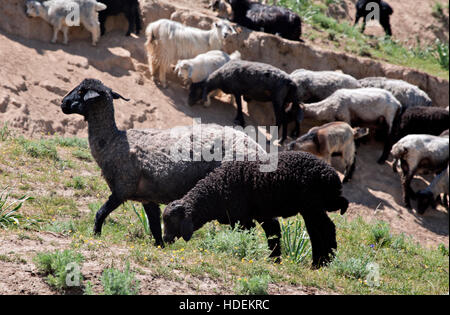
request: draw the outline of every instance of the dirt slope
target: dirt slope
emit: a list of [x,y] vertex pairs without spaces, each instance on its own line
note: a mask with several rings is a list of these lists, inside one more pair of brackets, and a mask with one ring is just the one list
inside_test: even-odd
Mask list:
[[[442,0],[425,0],[421,1],[401,0],[389,0],[387,1],[392,7],[394,12],[391,18],[391,24],[393,31],[394,38],[412,45],[416,45],[418,39],[424,44],[432,44],[437,39],[448,43],[449,39],[449,20],[448,9],[444,9],[444,16],[437,16],[433,14],[433,8],[436,3],[441,3],[443,8],[449,3]],[[355,4],[358,0],[341,0],[334,4],[330,5],[329,12],[330,15],[340,20],[354,21],[355,13]],[[366,29],[366,34],[379,37],[385,35],[382,27],[377,23],[371,22]]]
[[[97,47],[93,48],[85,38],[89,35],[78,30],[71,33],[71,40],[68,46],[48,44],[47,40],[27,39],[22,37],[36,38],[38,28],[45,39],[50,33],[50,28],[40,21],[32,21],[21,28],[12,21],[25,21],[13,16],[6,24],[4,19],[0,33],[0,79],[0,123],[5,122],[29,136],[39,137],[43,133],[86,136],[86,124],[81,117],[63,115],[59,107],[61,98],[84,78],[91,77],[100,79],[114,90],[131,99],[128,103],[121,101],[116,102],[116,117],[120,128],[166,128],[174,126],[191,124],[193,117],[201,117],[203,122],[214,122],[228,126],[234,116],[234,109],[225,102],[216,101],[211,108],[185,106],[187,92],[177,83],[172,81],[169,89],[162,90],[150,80],[147,68],[143,37],[124,38],[122,28],[110,32],[102,39]],[[359,148],[358,164],[354,180],[345,187],[345,194],[352,202],[349,213],[350,217],[363,216],[369,219],[382,219],[390,222],[395,231],[407,233],[423,244],[434,245],[444,242],[448,244],[448,213],[442,209],[429,211],[423,218],[401,207],[400,180],[387,166],[378,166],[376,160],[381,151],[381,145],[372,143]],[[407,69],[380,64],[368,60],[316,50],[312,47],[280,40],[273,36],[268,36],[242,31],[238,41],[227,45],[227,50],[242,49],[244,58],[265,61],[272,60],[287,69],[294,67],[295,62],[309,64],[316,68],[338,68],[358,72],[360,76],[372,73],[389,73],[396,77],[420,81],[430,88],[434,88],[434,93],[448,101],[448,83]],[[179,19],[195,24],[208,12],[203,1],[171,0],[186,9],[180,12]],[[174,10],[168,3],[151,1],[141,1],[146,22],[156,17],[169,17]],[[257,107],[247,120],[249,124],[270,123],[273,118],[269,107]],[[8,0],[4,8],[14,10],[18,15],[23,14],[19,0]],[[193,18],[182,14],[188,9],[198,9],[199,14]],[[110,28],[120,23],[121,18],[111,21]],[[425,186],[424,181],[416,180],[416,188]],[[292,59],[279,57],[296,53]],[[211,18],[206,16],[204,27]],[[152,10],[156,4],[160,10]]]

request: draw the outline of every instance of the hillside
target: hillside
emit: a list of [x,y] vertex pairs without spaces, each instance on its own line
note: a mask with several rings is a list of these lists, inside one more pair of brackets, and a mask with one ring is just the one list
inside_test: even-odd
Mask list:
[[[45,277],[37,271],[33,258],[39,252],[65,249],[80,250],[86,258],[82,271],[85,279],[93,282],[95,292],[99,292],[102,269],[113,265],[123,267],[129,260],[142,283],[141,294],[233,294],[237,279],[256,276],[263,269],[267,269],[271,280],[267,291],[271,294],[291,294],[370,293],[385,294],[448,293],[448,259],[435,249],[442,243],[448,248],[448,212],[441,206],[420,216],[402,206],[399,176],[392,173],[389,163],[380,167],[376,162],[383,145],[372,140],[358,149],[358,161],[353,181],[345,186],[344,194],[352,203],[345,218],[332,217],[338,228],[338,242],[342,248],[341,259],[348,259],[357,253],[366,255],[387,268],[383,277],[386,284],[376,289],[361,285],[358,278],[345,276],[331,268],[319,274],[308,268],[309,258],[300,264],[275,265],[258,257],[247,256],[236,258],[208,247],[217,257],[201,252],[207,247],[201,237],[224,229],[213,224],[200,231],[191,244],[179,241],[165,250],[153,248],[151,239],[145,236],[129,204],[117,211],[107,223],[104,236],[96,240],[91,233],[93,214],[108,196],[108,190],[84,142],[67,145],[61,144],[60,137],[86,138],[87,126],[81,117],[63,115],[60,109],[61,98],[86,77],[96,78],[131,100],[115,102],[116,118],[119,128],[163,128],[191,124],[193,118],[200,117],[204,123],[231,124],[234,113],[227,96],[218,100],[209,108],[186,106],[187,91],[172,75],[168,89],[162,89],[150,79],[143,36],[123,37],[125,18],[119,17],[108,20],[108,32],[95,48],[90,46],[88,33],[80,28],[71,30],[69,46],[50,44],[51,28],[39,19],[27,19],[21,0],[4,0],[0,9],[0,128],[7,124],[2,130],[0,145],[0,190],[8,186],[12,199],[26,195],[35,198],[24,203],[21,211],[25,217],[39,221],[40,229],[25,222],[21,227],[0,230],[0,275],[5,281],[0,282],[0,293],[29,294],[58,293],[45,283]],[[303,67],[315,70],[340,70],[359,78],[379,75],[402,79],[418,85],[430,95],[437,106],[445,107],[449,105],[448,69],[437,75],[422,68],[410,68],[388,63],[382,58],[369,58],[347,51],[328,38],[330,32],[308,23],[305,28],[305,43],[293,43],[276,37],[239,28],[239,35],[227,41],[226,52],[241,50],[244,59],[269,62],[287,71]],[[419,35],[423,44],[432,45],[437,38],[448,43],[448,6],[440,23],[432,17],[434,1],[415,2],[413,9],[408,1],[394,1],[393,27],[396,38],[408,45],[414,45],[416,40],[411,34]],[[206,29],[216,17],[207,7],[206,1],[194,0],[155,1],[141,0],[141,8],[145,25],[159,18],[168,18],[175,12],[174,19]],[[391,244],[379,248],[380,252],[372,252],[371,232],[379,221],[387,222],[392,243],[400,242],[402,232],[408,237],[401,250]],[[247,124],[266,125],[274,123],[269,104],[251,104],[245,108]],[[352,0],[330,5],[329,15],[350,23],[354,14]],[[32,156],[28,151],[30,143],[38,148],[55,150],[56,154]],[[370,41],[381,35],[379,25],[372,25],[366,30]],[[416,178],[413,184],[415,190],[426,185],[432,177]],[[410,275],[404,271],[424,268],[424,273]],[[393,260],[400,260],[398,267],[391,265]],[[301,132],[306,132],[309,125],[305,123]],[[258,244],[264,244],[264,239],[259,235]]]

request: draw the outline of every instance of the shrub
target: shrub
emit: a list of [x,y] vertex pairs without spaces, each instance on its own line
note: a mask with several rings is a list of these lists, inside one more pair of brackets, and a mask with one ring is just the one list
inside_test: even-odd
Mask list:
[[47,283],[51,286],[59,290],[62,290],[80,286],[82,280],[82,276],[79,272],[80,264],[84,261],[84,257],[80,253],[76,253],[71,250],[66,250],[62,251],[57,251],[53,253],[48,252],[44,253],[39,253],[34,257],[34,261],[39,271],[47,276]]
[[390,229],[389,225],[385,222],[380,221],[371,227],[370,240],[374,245],[378,245],[380,247],[389,246],[392,242],[392,237],[390,233]]
[[102,276],[101,280],[105,295],[137,295],[139,292],[139,288],[140,284],[138,280],[135,279],[135,274],[130,271],[130,267],[128,262],[125,269],[123,272],[122,272],[114,268],[104,270]]
[[329,265],[336,273],[338,275],[353,279],[362,279],[366,278],[369,272],[368,267],[367,269],[368,262],[362,259],[358,258],[350,258],[346,260],[342,260],[338,257]]
[[234,291],[238,294],[253,295],[268,295],[268,285],[271,278],[267,275],[263,275],[261,276],[254,276],[248,280],[249,279],[243,278],[245,279],[239,278],[237,281],[237,285]]

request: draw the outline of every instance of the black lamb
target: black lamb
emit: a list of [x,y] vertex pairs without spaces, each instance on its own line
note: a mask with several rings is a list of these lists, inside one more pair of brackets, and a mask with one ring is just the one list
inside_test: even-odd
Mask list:
[[[297,91],[297,86],[287,73],[273,66],[263,63],[238,60],[232,60],[214,72],[204,81],[191,84],[189,98],[188,102],[191,106],[203,99],[204,103],[209,93],[219,89],[226,93],[234,96],[237,104],[237,114],[235,119],[235,123],[245,127],[245,122],[242,110],[242,104],[241,95],[247,100],[253,100],[263,102],[272,102],[276,120],[277,127],[283,126],[282,133],[281,144],[287,138],[288,120],[295,120],[296,126],[294,132],[294,136],[298,136],[300,132],[300,123],[303,118],[303,112],[300,106]],[[290,103],[292,103],[292,107],[288,108]]]
[[216,169],[201,181],[181,199],[170,203],[166,208],[163,215],[164,225],[164,240],[169,243],[174,241],[176,237],[182,237],[186,241],[190,240],[193,232],[199,229],[207,222],[215,220],[223,224],[229,224],[233,226],[239,223],[243,228],[250,228],[254,226],[253,219],[260,223],[267,237],[272,258],[281,256],[280,244],[281,232],[277,217],[290,217],[299,213],[303,216],[312,245],[313,267],[318,268],[329,262],[333,256],[333,252],[337,247],[335,226],[325,212],[340,210],[343,215],[348,207],[348,200],[342,196],[342,184],[336,172],[331,166],[308,153],[302,152],[282,152],[279,156],[279,163],[276,171],[269,173],[259,172],[260,162],[229,162]]
[[232,21],[252,30],[275,34],[287,39],[304,42],[300,39],[302,32],[302,24],[300,16],[292,11],[279,6],[269,6],[247,0],[225,0],[231,5],[233,13],[233,17]]
[[395,121],[391,133],[385,143],[383,154],[378,161],[379,164],[383,164],[387,159],[394,144],[407,135],[416,134],[425,134],[438,136],[443,132],[449,128],[449,111],[444,108],[420,106],[407,108]]
[[378,5],[379,9],[380,16],[379,18],[379,22],[385,31],[387,36],[392,36],[392,31],[390,23],[390,17],[393,13],[393,9],[389,4],[384,1],[380,0],[359,0],[356,4],[356,9],[355,26],[362,17],[363,19],[363,23],[362,32],[364,32],[366,25],[367,20],[367,16],[373,12],[368,5],[372,3]]
[[131,33],[135,31],[135,34],[139,34],[142,28],[142,24],[141,22],[139,4],[138,0],[101,0],[107,7],[107,9],[99,12],[99,19],[101,31],[101,35],[105,35],[105,24],[107,17],[112,16],[118,15],[124,13],[127,19],[129,24],[128,29],[126,36],[130,36]]

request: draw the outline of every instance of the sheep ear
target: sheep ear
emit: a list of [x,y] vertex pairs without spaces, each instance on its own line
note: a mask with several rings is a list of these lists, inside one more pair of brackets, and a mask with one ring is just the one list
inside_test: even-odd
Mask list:
[[129,101],[130,99],[125,98],[119,94],[113,91],[111,92],[113,99],[122,99],[126,101]]
[[86,102],[94,100],[100,97],[100,94],[97,92],[93,90],[89,90],[84,96],[83,100],[85,101],[83,102]]
[[184,218],[181,224],[181,234],[183,238],[186,242],[190,240],[192,236],[193,232],[193,225],[192,220],[190,216],[188,216]]

